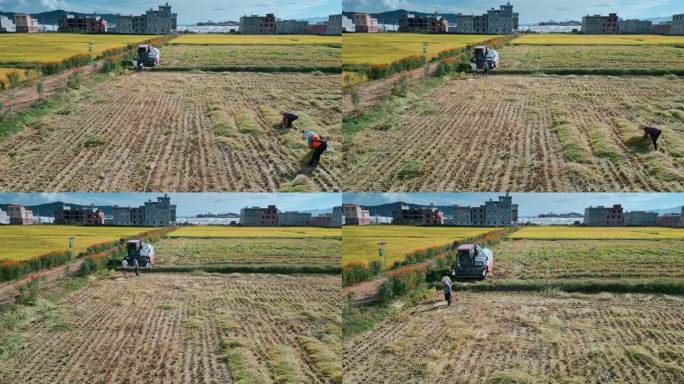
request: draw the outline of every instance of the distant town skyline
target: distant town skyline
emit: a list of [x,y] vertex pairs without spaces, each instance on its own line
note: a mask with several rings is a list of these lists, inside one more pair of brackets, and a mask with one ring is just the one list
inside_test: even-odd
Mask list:
[[[605,0],[601,1],[579,0],[568,2],[531,0],[513,0],[509,2],[514,6],[514,11],[520,13],[520,24],[531,24],[549,20],[562,21],[572,20],[581,21],[582,16],[615,12],[622,18],[643,18],[670,17],[674,14],[684,13],[684,3],[680,0]],[[444,13],[480,14],[493,7],[498,9],[500,5],[505,4],[508,0],[361,0],[342,0],[342,9],[346,12],[351,11],[373,13],[403,9],[419,12],[430,13],[436,12]]]
[[[621,204],[628,211],[667,209],[684,206],[684,193],[511,193],[513,203],[519,205],[519,217],[529,217],[551,212],[558,213],[567,213],[572,212],[583,213],[585,208],[591,206]],[[495,200],[506,193],[485,193],[471,192],[465,193],[429,192],[427,193],[343,193],[343,202],[369,206],[398,202],[426,205],[431,204],[444,205],[479,206],[490,198]]]
[[[264,207],[270,204],[276,204],[279,209],[289,211],[307,211],[328,210],[335,206],[341,205],[341,193],[167,193],[171,198],[171,203],[178,206],[177,217],[190,217],[204,213],[239,213],[241,208],[248,206],[259,206]],[[4,193],[0,194],[0,204],[17,204],[31,206],[51,203],[60,201],[69,204],[104,206],[138,206],[149,200],[156,201],[157,197],[165,195],[162,193]]]
[[[200,21],[222,21],[229,20],[238,21],[240,17],[244,15],[274,13],[280,18],[291,19],[301,19],[321,17],[326,17],[331,14],[339,14],[341,10],[340,0],[261,0],[257,1],[237,0],[171,0],[167,1],[172,7],[173,12],[178,13],[178,23],[182,25],[193,24]],[[151,8],[156,9],[168,0],[119,0],[115,1],[107,0],[0,0],[0,11],[9,12],[37,13],[58,10],[83,13],[140,14]]]

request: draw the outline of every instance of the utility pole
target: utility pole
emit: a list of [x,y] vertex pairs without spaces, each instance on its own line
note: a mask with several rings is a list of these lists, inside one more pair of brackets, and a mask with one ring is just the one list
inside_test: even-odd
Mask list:
[[93,53],[93,43],[91,40],[88,44],[89,55],[90,59],[90,63],[92,71],[95,72],[95,67]]
[[72,236],[71,235],[68,239],[67,246],[67,251],[69,255],[70,258],[73,258],[73,249],[74,241],[76,237]]
[[383,261],[383,270],[386,271],[387,271],[387,266],[384,247],[387,243],[386,241],[382,240],[378,242],[378,253],[381,258]]
[[429,74],[429,66],[428,47],[428,42],[423,42],[423,55],[425,59],[425,63],[424,72],[425,77],[427,77]]

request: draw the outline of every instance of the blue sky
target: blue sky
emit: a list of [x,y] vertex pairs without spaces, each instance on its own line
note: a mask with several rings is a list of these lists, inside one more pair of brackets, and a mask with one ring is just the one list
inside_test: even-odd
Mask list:
[[[178,216],[185,217],[208,212],[216,213],[239,212],[242,207],[249,206],[266,206],[270,204],[276,204],[279,209],[304,211],[309,210],[329,209],[341,204],[341,193],[169,193],[172,203],[177,205],[178,211]],[[0,203],[12,203],[26,205],[35,205],[59,201],[73,204],[86,205],[103,205],[136,206],[140,205],[149,199],[155,200],[161,193],[0,193]]]
[[[684,205],[684,193],[512,193],[514,203],[520,204],[520,216],[535,216],[541,213],[553,212],[558,213],[578,212],[583,214],[585,206],[608,205],[620,203],[628,210],[650,210],[671,208]],[[352,203],[364,205],[376,205],[400,201],[407,203],[426,205],[433,203],[437,205],[479,205],[489,198],[496,199],[502,194],[496,193],[343,193],[343,203]]]
[[[189,24],[210,19],[215,21],[224,20],[238,20],[243,14],[256,14],[275,13],[276,17],[299,19],[324,16],[341,12],[341,0],[169,0],[168,2],[179,16],[179,24]],[[103,13],[140,14],[151,7],[156,8],[167,0],[0,0],[0,10],[5,11],[35,13],[60,9],[75,12],[89,13],[94,12]]]
[[[621,18],[647,18],[669,16],[679,13],[684,13],[684,1],[680,0],[574,0],[570,1],[556,0],[511,0],[514,10],[520,13],[520,22],[526,24],[553,19],[558,20],[581,20],[581,17],[587,14],[605,14],[616,11]],[[406,9],[423,12],[434,12],[474,14],[480,14],[492,7],[497,8],[506,1],[500,0],[359,0],[342,0],[344,11],[380,12],[389,10]]]

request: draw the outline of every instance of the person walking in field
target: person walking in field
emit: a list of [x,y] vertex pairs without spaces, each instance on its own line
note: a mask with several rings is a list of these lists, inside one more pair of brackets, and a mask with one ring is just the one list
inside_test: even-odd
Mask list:
[[489,63],[485,60],[483,67],[483,77],[488,77],[489,67]]
[[657,152],[657,141],[660,136],[662,132],[661,129],[657,128],[658,127],[648,126],[642,125],[641,127],[644,132],[644,135],[643,140],[645,140],[649,137],[651,138],[654,148]]
[[327,147],[327,141],[317,134],[311,131],[304,131],[304,136],[307,142],[307,146],[313,151],[311,158],[307,164],[312,167],[317,167],[320,161],[321,155],[326,151]]
[[450,306],[452,301],[452,286],[453,284],[449,276],[449,272],[445,271],[442,281],[444,295],[447,302],[447,305]]
[[299,116],[293,113],[287,112],[285,112],[281,115],[283,115],[282,125],[286,128],[292,128],[294,121],[296,121],[299,117]]

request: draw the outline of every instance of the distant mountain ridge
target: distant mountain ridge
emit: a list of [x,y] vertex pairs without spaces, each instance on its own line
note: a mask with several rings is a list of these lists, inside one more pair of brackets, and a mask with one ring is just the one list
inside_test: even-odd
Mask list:
[[[87,13],[76,12],[72,12],[61,10],[55,10],[53,11],[29,14],[34,18],[38,20],[39,24],[54,25],[58,25],[60,19],[69,14],[80,17],[87,16],[92,16],[94,15],[103,17],[107,22],[109,24],[116,24],[116,14]],[[6,12],[0,11],[0,15],[3,15],[13,20],[15,14],[20,12]]]

